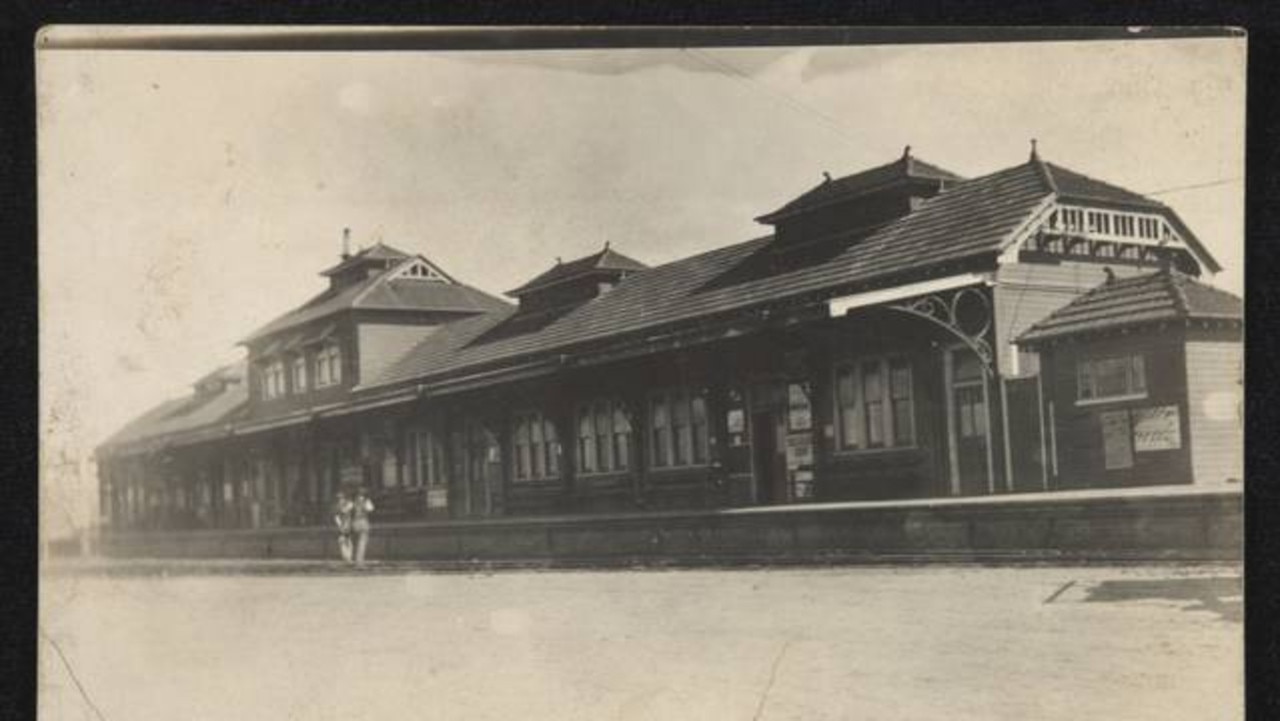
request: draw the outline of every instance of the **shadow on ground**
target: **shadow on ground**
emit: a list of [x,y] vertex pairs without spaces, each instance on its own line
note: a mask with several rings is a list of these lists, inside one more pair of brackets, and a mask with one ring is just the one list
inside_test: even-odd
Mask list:
[[1183,611],[1205,611],[1216,613],[1223,620],[1239,623],[1243,620],[1242,578],[1236,576],[1209,577],[1105,580],[1090,588],[1084,600],[1088,602],[1115,602],[1139,600],[1157,600],[1175,602],[1190,602],[1182,606]]

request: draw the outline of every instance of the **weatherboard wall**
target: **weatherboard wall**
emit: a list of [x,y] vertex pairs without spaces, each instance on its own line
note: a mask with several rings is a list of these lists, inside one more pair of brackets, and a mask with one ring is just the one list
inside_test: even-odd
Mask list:
[[1243,346],[1235,332],[1202,333],[1200,339],[1187,341],[1186,347],[1187,391],[1192,460],[1195,482],[1201,485],[1243,480]]

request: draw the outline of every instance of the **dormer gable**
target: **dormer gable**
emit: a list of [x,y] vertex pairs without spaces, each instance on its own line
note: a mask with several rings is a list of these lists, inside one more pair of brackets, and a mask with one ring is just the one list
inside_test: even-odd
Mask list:
[[340,262],[324,270],[320,274],[330,279],[330,289],[337,290],[351,286],[378,275],[411,257],[410,254],[379,241],[372,246],[364,248],[353,254],[350,251],[350,229],[343,228],[343,247]]
[[420,256],[412,258],[409,262],[405,262],[389,276],[387,280],[417,280],[427,282],[454,283],[455,281],[436,266]]
[[606,241],[603,249],[594,254],[566,262],[557,259],[556,265],[519,287],[508,292],[508,296],[518,299],[521,312],[559,309],[574,306],[603,294],[630,275],[648,269],[646,265],[613,250]]
[[788,202],[776,210],[756,218],[759,223],[774,226],[775,250],[782,251],[801,246],[811,246],[827,239],[842,237],[879,226],[908,214],[926,199],[934,196],[962,178],[954,173],[913,157],[907,145],[901,158],[894,162],[835,179],[825,172],[823,182]]
[[1019,259],[1070,259],[1155,267],[1167,262],[1185,274],[1199,276],[1203,269],[1215,274],[1221,267],[1191,230],[1169,206],[1140,194],[1040,159],[1033,147],[1029,163],[1052,194],[1052,201],[1014,247]]

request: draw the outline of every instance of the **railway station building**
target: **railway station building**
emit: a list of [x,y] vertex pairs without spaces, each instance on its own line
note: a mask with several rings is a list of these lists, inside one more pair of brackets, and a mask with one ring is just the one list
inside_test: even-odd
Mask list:
[[336,490],[357,485],[370,489],[382,519],[423,521],[1041,493],[1074,488],[1240,483],[1241,303],[1201,280],[1220,266],[1168,205],[1032,156],[1025,163],[967,179],[909,154],[890,163],[818,184],[759,217],[762,235],[661,265],[644,264],[644,248],[603,247],[587,257],[553,263],[501,299],[454,277],[429,257],[379,243],[341,256],[315,298],[244,337],[245,360],[201,377],[190,394],[151,410],[115,434],[98,450],[102,511],[113,529],[242,528],[324,525]]

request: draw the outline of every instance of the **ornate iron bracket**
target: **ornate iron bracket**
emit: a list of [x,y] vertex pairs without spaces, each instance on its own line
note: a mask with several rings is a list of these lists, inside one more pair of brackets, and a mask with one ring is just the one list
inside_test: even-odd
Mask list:
[[[886,309],[904,313],[926,320],[946,330],[975,352],[981,360],[984,371],[989,375],[994,375],[994,352],[985,337],[990,328],[992,320],[991,305],[986,295],[973,288],[962,288],[946,297],[940,294],[932,294],[885,306]],[[981,303],[981,327],[966,329],[962,323],[959,314],[960,303],[967,298],[974,298]]]

